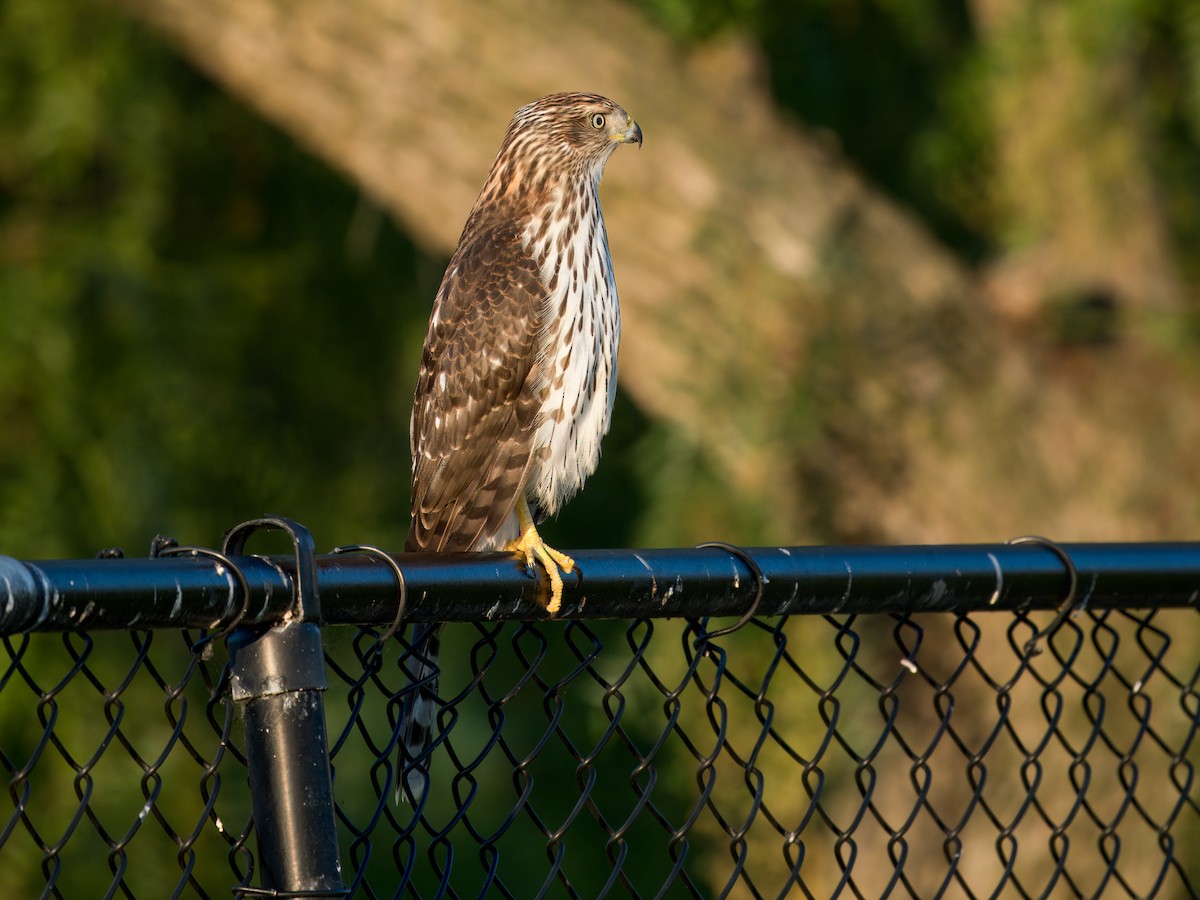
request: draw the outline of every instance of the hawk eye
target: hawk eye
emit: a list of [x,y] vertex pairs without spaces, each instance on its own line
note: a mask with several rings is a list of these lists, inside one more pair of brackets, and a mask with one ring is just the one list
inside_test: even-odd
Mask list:
[[597,130],[603,128],[606,122],[606,117],[601,113],[594,113],[590,118],[590,123],[593,128]]

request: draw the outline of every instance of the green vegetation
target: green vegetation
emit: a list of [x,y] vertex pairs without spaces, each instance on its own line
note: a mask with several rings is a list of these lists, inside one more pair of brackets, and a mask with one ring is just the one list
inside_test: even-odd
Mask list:
[[[75,0],[0,0],[0,553],[27,558],[87,556],[112,545],[141,556],[156,533],[213,546],[227,526],[270,510],[307,524],[323,549],[356,541],[398,549],[408,525],[408,407],[426,318],[445,261],[421,251],[356,188],[188,66],[159,37],[108,7]],[[1087,125],[1062,121],[1062,105],[1031,109],[1029,124],[1062,123],[1031,151],[997,108],[1038,99],[1044,36],[1032,13],[983,35],[970,4],[953,0],[825,0],[774,4],[768,0],[637,0],[686,49],[738,33],[757,43],[778,105],[840,149],[872,184],[914,212],[955,254],[981,268],[1048,238],[1106,257],[1106,239],[1033,214],[1022,198],[1042,196],[1060,177],[1038,167],[1049,152],[1067,172],[1090,171],[1107,187],[1109,166],[1129,156],[1118,144],[1081,140]],[[1200,278],[1200,8],[1191,0],[1078,0],[1064,5],[1070,47],[1097,84],[1128,98],[1148,201],[1165,230],[1178,305],[1160,319],[1185,354],[1194,354]],[[710,499],[725,489],[724,474],[677,430],[647,418],[622,397],[600,471],[552,528],[553,542],[564,547],[679,544],[701,533],[730,540],[768,540],[766,516],[751,508],[717,522]],[[1093,285],[1087,261],[1080,277],[1050,284],[1044,331],[1063,355],[1116,340],[1150,275],[1126,266],[1121,283]],[[837,367],[849,357],[872,355],[856,320],[839,332],[837,317],[855,309],[830,311],[809,347],[812,380],[796,388],[795,406],[813,414],[794,427],[801,446],[848,394]],[[825,461],[799,460],[796,469],[814,472],[808,521],[823,538],[841,538]],[[29,691],[0,698],[4,753],[31,752]],[[25,659],[51,683],[73,665],[66,645],[44,645]],[[44,879],[36,864],[2,857],[13,896],[35,895]],[[65,731],[95,711],[98,694],[81,684],[62,704]],[[603,729],[600,697],[570,708],[567,725],[589,735]],[[75,809],[74,787],[66,782],[45,785],[46,808]],[[163,797],[194,818],[196,768],[186,768],[179,798]],[[142,678],[122,702],[162,706],[161,688]],[[106,636],[94,664],[129,657],[128,637]],[[512,714],[544,718],[539,697],[525,695]],[[192,714],[203,735],[204,688],[191,686]],[[359,747],[342,757],[344,769],[369,766]],[[687,791],[683,775],[667,770],[663,790]],[[163,677],[177,679],[190,657],[179,646],[175,666]],[[168,846],[153,865],[178,872]],[[125,798],[101,797],[97,809],[118,808]],[[213,838],[212,867],[228,872]],[[1141,219],[1119,223],[1131,233],[1145,231]],[[463,673],[450,671],[444,684],[463,685]],[[140,738],[154,744],[164,723]],[[333,651],[348,656],[344,634]],[[615,773],[628,761],[605,759]]]
[[[210,543],[231,523],[270,509],[308,523],[324,545],[362,539],[396,547],[406,527],[408,399],[424,324],[443,261],[423,254],[349,184],[191,69],[155,36],[102,6],[8,0],[0,9],[0,296],[7,324],[0,334],[0,547],[17,556],[84,555],[113,544],[138,553],[158,531]],[[871,179],[913,209],[964,257],[993,258],[1010,245],[1010,222],[996,206],[995,147],[981,85],[1001,51],[979,44],[964,3],[945,0],[771,4],[750,0],[642,0],[644,7],[683,42],[699,43],[731,29],[757,35],[778,102],[812,127],[826,129]],[[1156,181],[1181,270],[1195,280],[1200,229],[1200,19],[1186,2],[1112,3],[1091,27],[1096,54],[1109,53],[1115,29],[1130,29]],[[669,506],[689,499],[654,455],[681,442],[622,402],[596,485],[569,508],[555,529],[563,545],[680,540]],[[705,477],[698,462],[680,465],[684,482]]]

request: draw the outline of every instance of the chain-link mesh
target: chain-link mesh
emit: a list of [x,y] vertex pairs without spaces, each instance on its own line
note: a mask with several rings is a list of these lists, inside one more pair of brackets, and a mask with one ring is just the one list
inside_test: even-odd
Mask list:
[[[369,629],[329,627],[325,635],[330,688],[325,695],[345,884],[354,896],[923,897],[1196,896],[1200,889],[1199,614],[1192,608],[1154,611],[1090,611],[1069,619],[1031,656],[1025,646],[1053,613],[761,618],[719,642],[697,642],[697,626],[680,620],[451,625],[443,631],[440,712],[430,759],[432,790],[420,810],[393,801],[407,644]],[[196,634],[136,632],[6,637],[0,666],[0,758],[9,779],[9,811],[0,818],[0,871],[9,896],[228,896],[232,886],[254,884],[256,863],[240,716],[213,693],[221,675],[222,647],[207,661],[190,652]]]

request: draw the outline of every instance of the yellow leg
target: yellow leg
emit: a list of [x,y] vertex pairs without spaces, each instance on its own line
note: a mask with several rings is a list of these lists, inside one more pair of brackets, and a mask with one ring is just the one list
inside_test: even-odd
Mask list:
[[523,556],[528,567],[534,567],[535,561],[540,563],[550,579],[551,589],[551,597],[547,610],[553,616],[560,608],[563,589],[563,582],[560,572],[569,573],[574,569],[575,564],[572,558],[546,545],[539,534],[534,523],[526,500],[522,496],[518,502],[517,509],[520,537],[509,546],[509,550]]

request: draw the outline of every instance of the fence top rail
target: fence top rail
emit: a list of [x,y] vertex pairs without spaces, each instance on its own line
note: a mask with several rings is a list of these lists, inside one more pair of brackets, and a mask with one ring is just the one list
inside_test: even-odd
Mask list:
[[[1200,607],[1200,543],[1076,544],[722,548],[574,551],[581,577],[568,578],[559,618],[721,617],[741,615],[752,606],[760,584],[751,562],[762,572],[758,615],[1013,611],[1058,608],[1070,591],[1072,564],[1078,581],[1075,601],[1096,608]],[[48,631],[218,627],[237,618],[242,625],[269,624],[299,614],[293,603],[296,557],[179,555],[147,559],[115,558],[23,561],[0,555],[0,634]],[[395,621],[399,598],[397,571],[402,572],[407,596],[406,621],[538,620],[547,618],[544,585],[510,554],[404,554],[387,557],[366,553],[316,555],[311,561],[320,591],[320,623],[387,626]]]

